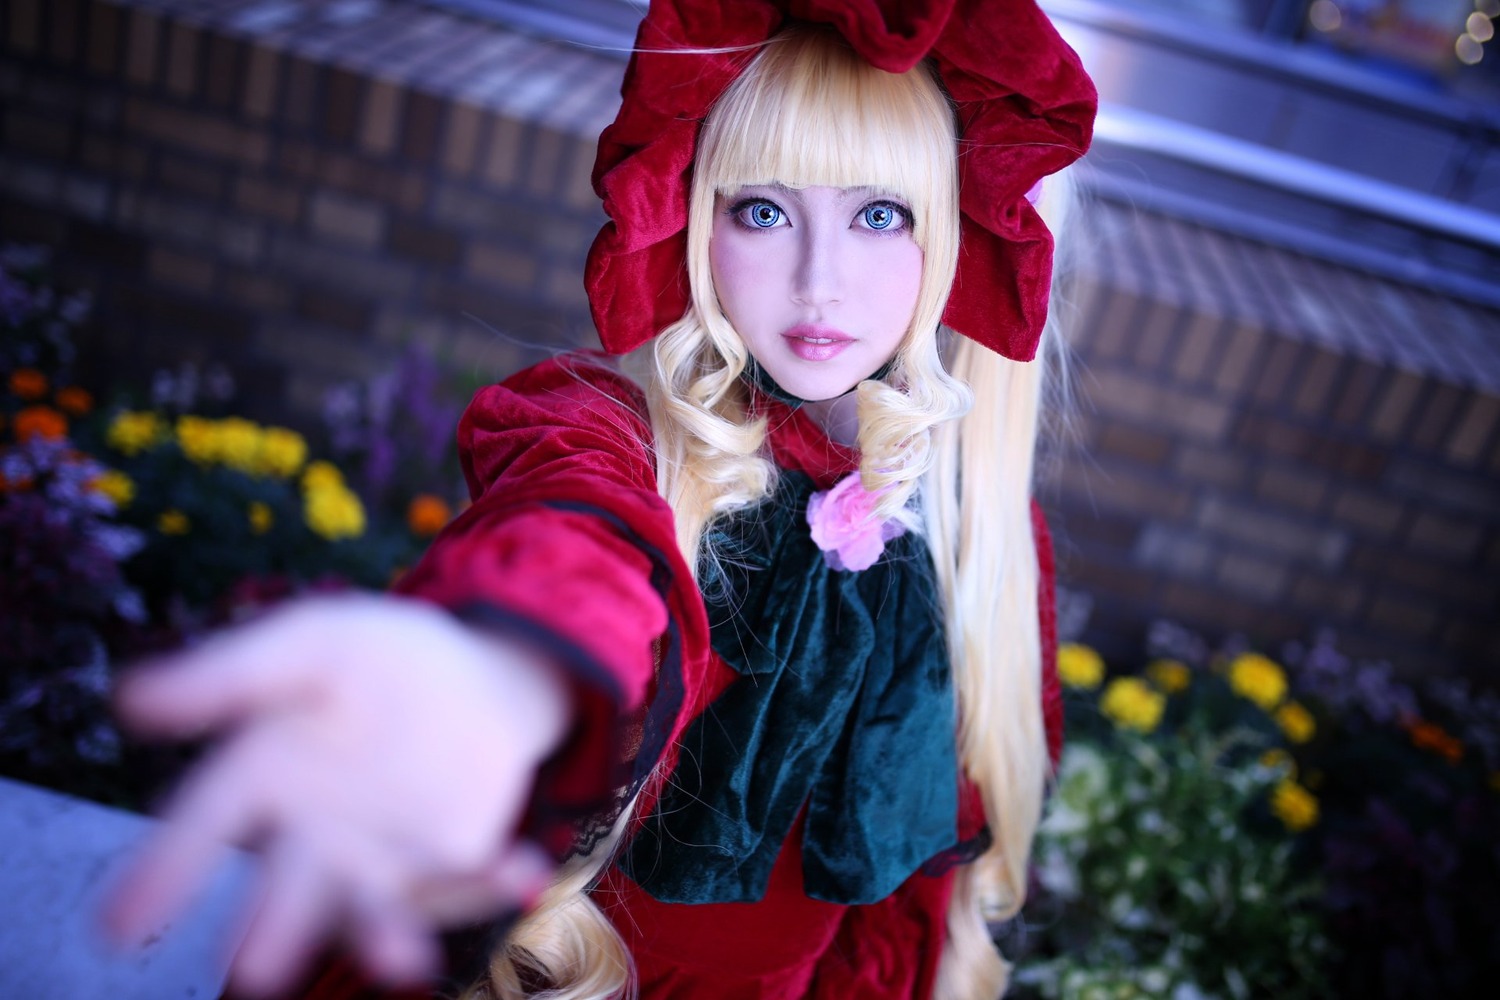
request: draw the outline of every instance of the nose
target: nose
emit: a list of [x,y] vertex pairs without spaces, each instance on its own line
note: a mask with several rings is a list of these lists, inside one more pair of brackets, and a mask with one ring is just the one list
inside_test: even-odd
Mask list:
[[817,219],[802,227],[799,254],[792,286],[792,299],[796,304],[812,307],[821,307],[840,301],[844,294],[844,257],[838,245],[837,234],[831,226]]

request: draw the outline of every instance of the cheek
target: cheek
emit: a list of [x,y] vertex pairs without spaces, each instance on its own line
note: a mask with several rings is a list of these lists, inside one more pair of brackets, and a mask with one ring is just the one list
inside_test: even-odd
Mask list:
[[735,238],[735,233],[722,233],[716,229],[711,240],[709,250],[710,269],[716,294],[722,309],[733,325],[740,326],[748,305],[757,301],[756,290],[764,293],[769,276],[767,272],[767,255],[754,253],[745,240]]
[[866,284],[866,301],[881,314],[890,318],[891,325],[900,327],[903,332],[909,325],[914,312],[921,286],[924,259],[923,250],[913,241],[906,239],[880,242],[869,248],[859,265],[859,272],[870,277]]

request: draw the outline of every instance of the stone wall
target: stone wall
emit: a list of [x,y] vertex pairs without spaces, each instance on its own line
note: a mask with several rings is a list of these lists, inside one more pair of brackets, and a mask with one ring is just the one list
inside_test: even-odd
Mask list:
[[310,415],[328,381],[379,368],[405,338],[420,339],[475,375],[516,367],[519,343],[568,344],[593,340],[579,275],[584,254],[603,217],[589,183],[596,135],[618,107],[619,62],[531,40],[404,2],[273,3],[238,0],[10,0],[2,23],[0,235],[57,247],[62,279],[96,290],[104,326],[91,354],[99,371],[143,376],[153,366],[182,357],[226,362],[259,406]]
[[1074,289],[1078,449],[1057,465],[1042,491],[1064,540],[1065,577],[1097,598],[1094,628],[1101,637],[1126,636],[1157,615],[1274,642],[1331,625],[1353,651],[1391,659],[1408,670],[1461,670],[1494,685],[1500,653],[1500,313],[1180,222],[1097,200],[1080,239],[1088,248]]
[[[260,412],[310,423],[327,384],[387,365],[406,337],[431,345],[477,380],[509,372],[528,354],[520,345],[592,343],[580,278],[583,255],[602,218],[588,183],[596,134],[618,107],[619,60],[521,38],[497,27],[390,0],[7,0],[0,18],[0,236],[54,246],[63,282],[95,290],[101,307],[90,351],[96,373],[144,378],[154,367],[186,358],[227,362]],[[1361,654],[1390,657],[1406,671],[1458,669],[1494,685],[1500,640],[1500,314],[1119,205],[1095,200],[1072,294],[1079,449],[1066,453],[1038,489],[1058,534],[1064,582],[1095,597],[1088,638],[1121,657],[1133,654],[1149,617],[1167,615],[1215,634],[1237,628],[1268,644],[1330,624]]]

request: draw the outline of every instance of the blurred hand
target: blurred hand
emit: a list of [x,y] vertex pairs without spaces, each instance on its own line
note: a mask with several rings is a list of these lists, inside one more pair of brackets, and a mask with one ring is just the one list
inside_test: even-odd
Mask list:
[[220,738],[171,799],[161,827],[131,864],[106,907],[106,926],[123,940],[142,941],[185,907],[232,842],[252,847],[263,857],[261,888],[230,978],[238,992],[258,997],[287,989],[328,939],[341,935],[372,976],[390,982],[414,981],[438,971],[437,929],[531,902],[551,873],[551,861],[537,847],[513,839],[539,764],[560,741],[568,723],[567,691],[553,669],[521,647],[461,624],[440,609],[393,596],[348,596],[305,600],[212,638],[186,654],[132,672],[122,683],[117,707],[127,725],[148,738]]

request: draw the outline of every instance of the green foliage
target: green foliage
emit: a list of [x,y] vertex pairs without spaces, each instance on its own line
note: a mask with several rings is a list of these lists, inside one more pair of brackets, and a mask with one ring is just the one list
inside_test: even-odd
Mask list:
[[[1021,962],[1016,980],[1023,991],[1041,997],[1303,998],[1328,995],[1325,967],[1329,952],[1318,909],[1321,885],[1299,861],[1297,839],[1276,814],[1277,797],[1290,778],[1285,736],[1264,709],[1235,689],[1226,672],[1195,674],[1156,666],[1156,685],[1141,677],[1110,680],[1086,671],[1064,671],[1088,683],[1068,694],[1069,741],[1034,849],[1035,890],[1023,916],[1032,951]],[[1139,706],[1153,697],[1163,700],[1143,728]]]

